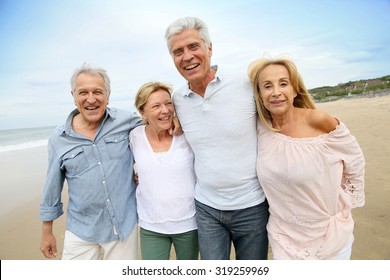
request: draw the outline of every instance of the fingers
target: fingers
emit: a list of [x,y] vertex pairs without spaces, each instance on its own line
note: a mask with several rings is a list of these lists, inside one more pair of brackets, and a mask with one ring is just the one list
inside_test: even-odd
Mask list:
[[183,131],[181,126],[176,126],[173,128],[173,131],[171,134],[170,132],[171,136],[173,132],[173,134],[173,135],[177,136],[179,136],[183,134]]
[[173,135],[179,136],[183,134],[183,129],[182,131],[181,125],[179,119],[175,116],[173,119],[173,130],[172,132],[172,127],[169,132],[172,136]]
[[52,247],[53,246],[49,246],[47,247],[42,249],[42,247],[40,250],[46,258],[53,258],[57,257],[57,249],[55,245]]

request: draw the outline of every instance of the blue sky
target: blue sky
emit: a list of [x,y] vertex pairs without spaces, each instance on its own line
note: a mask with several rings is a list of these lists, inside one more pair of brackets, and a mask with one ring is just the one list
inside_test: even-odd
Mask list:
[[110,1],[88,0],[0,0],[0,129],[7,129],[57,125],[62,124],[74,105],[70,92],[69,79],[73,71],[84,62],[107,69],[112,83],[110,106],[133,111],[134,94],[143,83],[156,80],[178,85],[184,82],[177,72],[169,55],[163,35],[167,26],[179,17],[196,16],[205,21],[208,26],[213,46],[212,63],[220,65],[230,70],[245,71],[250,62],[268,52],[272,56],[287,54],[296,62],[308,88],[328,85],[332,86],[342,82],[390,75],[390,0],[320,0],[314,1],[290,0],[212,0],[180,1],[172,0],[156,1],[114,0]]

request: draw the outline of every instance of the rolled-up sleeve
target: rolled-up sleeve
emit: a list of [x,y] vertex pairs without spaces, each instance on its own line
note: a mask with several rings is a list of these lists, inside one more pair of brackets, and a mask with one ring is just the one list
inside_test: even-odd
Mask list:
[[41,221],[51,221],[56,219],[63,214],[63,204],[61,200],[62,192],[64,184],[65,177],[64,172],[61,168],[60,163],[52,144],[49,139],[48,148],[48,167],[46,180],[43,192],[42,200],[40,206],[40,217]]

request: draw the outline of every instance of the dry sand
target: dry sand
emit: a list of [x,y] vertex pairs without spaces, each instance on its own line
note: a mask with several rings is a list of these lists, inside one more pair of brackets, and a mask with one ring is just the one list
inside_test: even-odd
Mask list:
[[335,116],[338,116],[347,126],[351,132],[357,139],[363,151],[366,161],[366,169],[365,186],[366,202],[364,207],[353,210],[353,215],[355,222],[355,231],[354,229],[355,240],[352,252],[352,259],[367,260],[390,260],[390,166],[389,162],[390,156],[390,94],[385,96],[368,98],[347,99],[326,103],[322,103],[318,104],[318,108],[326,111]]
[[[390,95],[380,97],[348,99],[318,104],[318,108],[326,111],[333,115],[338,116],[345,123],[361,145],[366,159],[366,202],[365,207],[353,210],[353,214],[355,221],[355,241],[352,254],[352,259],[369,260],[390,260],[390,168],[389,164],[390,148],[390,133],[389,129],[390,111]],[[35,260],[44,259],[39,250],[41,227],[39,219],[39,196],[37,193],[34,199],[25,199],[22,205],[11,211],[2,210],[0,214],[0,260]],[[31,187],[39,193],[42,187],[46,166],[46,157],[38,156],[34,158],[34,151],[30,151],[31,155],[25,156],[26,160],[23,164],[41,169],[34,175],[23,172],[16,172],[21,167],[19,163],[10,163],[1,158],[0,165],[0,171],[2,175],[15,176],[15,192],[23,193],[26,185]],[[65,227],[65,216],[55,222],[54,228],[57,239],[59,252],[61,252]],[[10,196],[2,197],[0,204],[4,205],[12,203]],[[20,178],[21,173],[24,177]]]

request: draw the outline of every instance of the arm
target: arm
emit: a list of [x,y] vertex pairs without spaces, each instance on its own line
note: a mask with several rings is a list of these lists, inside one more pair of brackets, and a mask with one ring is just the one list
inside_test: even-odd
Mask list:
[[364,183],[365,173],[365,159],[362,151],[356,139],[351,135],[349,135],[350,138],[350,142],[346,144],[348,149],[343,160],[343,177],[341,187],[352,197],[352,208],[358,207],[362,207],[365,203]]
[[352,208],[361,207],[365,204],[365,195],[364,191],[365,183],[365,160],[363,152],[356,139],[350,132],[344,124],[341,122],[335,131],[333,131],[327,146],[336,153],[337,157],[342,163],[343,170],[342,173],[342,178],[340,185],[346,194],[347,193],[351,198]]
[[42,227],[42,237],[41,239],[40,250],[46,258],[55,258],[57,255],[57,246],[56,239],[54,235],[52,230],[53,228],[53,221],[49,221],[47,222],[43,222]]
[[365,201],[364,186],[365,170],[365,159],[362,151],[355,137],[351,135],[345,124],[339,122],[339,120],[325,112],[317,110],[310,110],[311,124],[324,133],[328,133],[333,132],[332,137],[333,141],[329,144],[339,156],[343,164],[343,174],[341,186],[345,192],[349,194],[352,200],[352,208],[364,206]]
[[129,146],[131,151],[133,155],[133,179],[136,185],[137,187],[139,183],[138,173],[135,160],[134,158],[134,154],[133,139],[134,130],[132,130],[129,134]]
[[179,119],[175,116],[173,119],[173,125],[171,129],[169,131],[170,134],[173,135],[179,136],[183,134],[183,131],[181,127]]
[[61,195],[65,176],[63,171],[61,169],[53,148],[49,141],[48,148],[49,159],[48,164],[48,169],[42,201],[40,205],[40,218],[42,222],[42,234],[40,246],[40,250],[46,258],[55,258],[57,255],[57,251],[56,240],[52,230],[53,226],[53,221],[63,214],[63,205],[61,201]]

